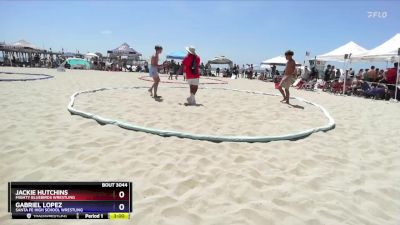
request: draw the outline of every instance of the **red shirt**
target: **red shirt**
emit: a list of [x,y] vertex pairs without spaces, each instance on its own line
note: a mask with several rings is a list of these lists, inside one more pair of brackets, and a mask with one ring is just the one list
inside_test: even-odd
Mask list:
[[[200,77],[199,69],[200,61],[200,57],[196,55],[188,54],[183,60],[182,64],[184,65],[184,71],[186,74],[186,79],[195,79]],[[194,57],[196,57],[195,62],[196,60],[196,66],[195,73],[192,73],[191,67],[192,67],[193,56]]]
[[387,71],[386,78],[387,82],[391,84],[395,84],[396,82],[397,73],[396,68],[391,68]]

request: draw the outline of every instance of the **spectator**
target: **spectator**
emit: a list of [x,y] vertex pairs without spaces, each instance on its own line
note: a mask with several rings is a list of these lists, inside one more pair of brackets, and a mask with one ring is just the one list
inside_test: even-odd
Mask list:
[[339,79],[342,74],[340,70],[341,69],[336,69],[335,78],[335,79]]
[[368,80],[367,75],[369,70],[370,69],[366,68],[363,74],[362,80],[363,79],[365,81],[367,81]]
[[310,75],[310,79],[312,80],[317,79],[319,79],[319,73],[315,66],[313,67],[312,67]]
[[333,80],[336,76],[336,71],[335,66],[332,66],[330,72],[330,80]]
[[362,69],[360,69],[358,73],[356,78],[359,80],[363,78],[363,74],[364,70]]
[[199,70],[200,62],[200,58],[196,53],[196,49],[192,46],[186,47],[187,55],[182,61],[183,69],[186,75],[186,78],[190,88],[190,95],[187,99],[189,105],[196,105],[195,94],[197,93],[199,82],[200,75]]
[[378,81],[384,79],[384,77],[385,71],[381,69],[382,70],[377,69],[376,70],[378,74]]
[[398,66],[398,62],[396,62],[395,64],[394,62],[394,67],[389,69],[388,70],[386,73],[386,78],[388,83],[391,84],[395,84],[396,82],[397,72]]
[[330,80],[331,67],[332,66],[328,64],[326,69],[324,73],[324,81],[326,82]]
[[375,66],[371,66],[371,68],[367,73],[367,80],[371,82],[376,82],[377,80],[378,74],[376,73]]
[[206,75],[205,72],[205,67],[203,63],[203,61],[200,66],[200,71],[201,75]]

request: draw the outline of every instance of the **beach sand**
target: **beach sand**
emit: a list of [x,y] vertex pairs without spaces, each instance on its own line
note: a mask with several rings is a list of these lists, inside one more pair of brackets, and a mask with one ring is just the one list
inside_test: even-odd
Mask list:
[[[292,94],[324,106],[336,121],[336,128],[326,133],[320,132],[300,140],[263,143],[216,143],[171,137],[166,138],[154,135],[126,130],[110,125],[101,126],[94,121],[77,116],[71,116],[66,107],[72,94],[78,91],[108,87],[150,86],[150,82],[137,79],[146,74],[132,73],[71,70],[59,73],[55,69],[3,68],[2,72],[24,72],[54,75],[53,79],[22,82],[0,82],[0,114],[2,121],[0,128],[0,182],[0,224],[26,224],[27,221],[11,220],[7,210],[7,181],[95,181],[120,180],[133,182],[133,213],[129,224],[152,225],[212,225],[277,224],[282,225],[305,224],[309,225],[326,224],[400,224],[400,104],[361,98],[336,96],[326,93],[292,90]],[[115,90],[77,96],[75,107],[78,109],[143,126],[194,133],[220,135],[276,135],[294,132],[326,124],[328,119],[316,107],[293,100],[293,104],[303,107],[293,107],[280,103],[281,97],[267,96],[213,89],[200,89],[197,96],[198,107],[184,105],[188,92],[188,86],[160,83],[159,94],[163,96],[161,103],[153,100],[145,89]],[[223,85],[203,85],[207,87],[222,87],[271,93],[279,93],[272,83],[241,79],[236,80],[224,79],[230,83]],[[70,220],[31,220],[29,224],[106,224],[112,221]]]

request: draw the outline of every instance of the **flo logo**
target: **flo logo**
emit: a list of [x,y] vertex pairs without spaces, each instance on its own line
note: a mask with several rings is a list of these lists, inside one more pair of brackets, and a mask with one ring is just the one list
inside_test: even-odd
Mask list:
[[388,15],[387,11],[371,11],[367,12],[368,14],[368,18],[369,18],[376,19],[374,18],[381,19],[385,19]]

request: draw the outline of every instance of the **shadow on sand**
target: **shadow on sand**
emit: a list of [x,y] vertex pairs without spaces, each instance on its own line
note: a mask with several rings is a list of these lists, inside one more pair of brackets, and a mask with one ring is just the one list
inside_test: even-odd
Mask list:
[[296,105],[288,103],[289,106],[297,109],[301,109],[304,110],[304,106]]
[[192,107],[190,106],[196,107],[205,106],[202,104],[193,104],[193,105],[186,103],[179,103],[179,105],[182,105]]
[[163,98],[160,96],[156,96],[158,97],[154,97],[154,100],[158,102],[163,102]]

